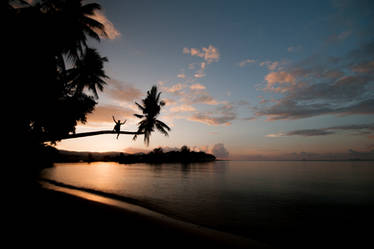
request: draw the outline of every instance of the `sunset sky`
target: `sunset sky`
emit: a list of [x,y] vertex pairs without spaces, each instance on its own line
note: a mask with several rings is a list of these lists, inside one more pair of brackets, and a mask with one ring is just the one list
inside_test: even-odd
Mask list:
[[166,104],[159,119],[173,128],[168,138],[156,132],[152,134],[149,148],[145,146],[142,137],[133,142],[131,136],[121,135],[117,141],[114,134],[67,140],[56,144],[59,149],[82,151],[108,151],[137,152],[161,146],[170,149],[187,145],[194,149],[215,153],[219,158],[244,159],[284,155],[308,157],[328,153],[332,155],[366,153],[374,150],[374,1],[299,1],[181,1],[177,0],[165,1],[119,1],[101,0],[103,11],[95,16],[105,24],[109,37],[100,43],[91,42],[110,61],[104,66],[110,79],[100,97],[95,111],[88,116],[88,123],[77,126],[77,132],[107,129],[113,129],[112,115],[121,120],[128,119],[122,130],[135,131],[137,119],[132,115],[138,112],[134,103],[141,100],[153,85],[158,85]]

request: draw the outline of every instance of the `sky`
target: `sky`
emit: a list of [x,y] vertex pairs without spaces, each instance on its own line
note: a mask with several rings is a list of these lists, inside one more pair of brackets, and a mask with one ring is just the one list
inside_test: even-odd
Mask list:
[[105,66],[106,73],[110,78],[103,92],[99,94],[98,104],[94,112],[88,115],[88,122],[77,127],[77,132],[113,129],[112,115],[121,120],[128,120],[122,130],[136,131],[138,119],[132,115],[139,112],[134,101],[139,102],[153,85],[157,85],[166,104],[159,118],[172,128],[168,138],[157,132],[152,134],[149,147],[145,146],[141,136],[134,142],[131,136],[121,135],[117,141],[114,134],[60,141],[56,148],[79,151],[117,151],[133,153],[149,150],[160,146],[168,150],[187,145],[193,149],[213,153],[220,158],[237,159],[261,159],[272,158],[283,159],[352,157],[374,155],[374,32],[374,1],[334,1],[229,1],[194,1],[150,1],[133,0],[129,1],[100,0],[103,9],[94,16],[105,25],[108,36],[99,43],[92,41],[90,45],[97,48],[109,61]]

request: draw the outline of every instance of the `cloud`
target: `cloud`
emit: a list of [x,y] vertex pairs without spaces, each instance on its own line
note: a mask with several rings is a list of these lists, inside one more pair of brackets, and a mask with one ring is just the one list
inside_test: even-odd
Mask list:
[[207,64],[209,64],[213,62],[218,62],[220,57],[220,55],[218,51],[214,46],[210,45],[209,44],[208,48],[203,47],[201,50],[196,48],[186,48],[188,47],[183,48],[183,54],[188,54],[192,56],[196,56],[202,58],[204,61],[200,63],[193,63],[189,64],[189,70],[194,70],[199,64],[198,70],[194,72],[193,77],[196,78],[202,78],[206,76],[205,69],[206,71]]
[[192,85],[179,83],[169,86],[165,85],[165,84],[161,86],[162,91],[173,94],[179,96],[178,103],[191,105],[192,104],[198,104],[217,105],[220,103],[215,99],[206,91],[206,87],[203,85],[199,83],[191,84]]
[[339,115],[374,114],[374,96],[373,92],[374,86],[374,77],[372,67],[372,59],[374,56],[374,41],[356,49],[341,57],[335,57],[315,56],[289,66],[281,71],[271,72],[265,76],[265,82],[266,86],[262,90],[273,92],[280,94],[280,98],[274,101],[268,101],[253,108],[256,116],[266,116],[268,120],[293,119],[297,119],[330,114]]
[[230,115],[224,114],[214,114],[210,112],[199,112],[194,114],[188,118],[189,120],[198,122],[203,123],[209,125],[221,125],[223,124],[228,125],[232,124],[229,122],[233,120],[236,118],[236,115],[234,115],[228,114]]
[[243,67],[248,64],[253,63],[255,63],[257,61],[253,59],[247,59],[245,60],[244,60],[240,62],[239,61],[239,66],[242,67]]
[[318,136],[334,134],[335,132],[327,130],[321,129],[306,129],[302,130],[297,130],[289,132],[285,135],[290,136],[296,135],[303,136]]
[[198,83],[191,85],[190,88],[192,90],[203,90],[207,88],[205,86]]
[[[200,83],[188,84],[183,84],[179,83],[171,86],[163,85],[161,90],[178,96],[178,99],[166,99],[172,106],[167,109],[168,111],[167,117],[171,120],[178,119],[183,119],[203,123],[209,125],[230,125],[232,121],[237,118],[235,107],[231,103],[224,101],[219,101],[214,98],[206,91],[206,87]],[[202,104],[210,106],[214,106],[213,110],[198,110],[203,107]],[[180,113],[189,113],[188,115]],[[195,106],[198,105],[199,109]],[[247,104],[247,102],[241,101],[243,102]]]
[[87,115],[88,123],[94,122],[95,123],[113,123],[112,116],[113,115],[114,115],[116,119],[124,120],[133,118],[133,114],[134,112],[132,109],[124,107],[109,105],[102,105],[104,106],[99,106],[95,107],[95,109],[92,113]]
[[194,73],[194,77],[197,78],[202,78],[206,76],[205,71],[207,63],[205,62],[201,62],[200,64],[200,68]]
[[140,148],[132,147],[128,147],[124,149],[124,152],[127,153],[131,154],[144,153],[148,153],[151,151],[146,149]]
[[276,83],[291,83],[295,82],[295,77],[291,74],[287,72],[281,71],[279,72],[272,72],[268,74],[265,76],[265,80],[270,84],[272,85]]
[[224,144],[220,143],[214,145],[211,152],[218,158],[228,158],[229,154],[229,151],[225,148]]
[[177,103],[174,99],[166,98],[161,99],[164,101],[166,106],[168,106],[173,105]]
[[187,87],[185,84],[178,83],[176,84],[175,84],[169,87],[165,86],[162,86],[162,90],[168,92],[168,93],[181,94],[181,90],[182,90]]
[[195,56],[203,58],[205,61],[209,64],[213,62],[218,62],[220,57],[220,53],[219,53],[218,49],[211,45],[209,45],[208,48],[203,47],[200,51],[200,49],[192,48],[186,48],[188,47],[183,48],[183,53],[186,54],[190,54],[191,56]]
[[328,114],[343,115],[374,114],[373,105],[374,107],[374,99],[358,102],[357,104],[349,105],[345,107],[336,107],[333,105],[326,103],[319,103],[309,104],[303,103],[299,104],[295,101],[291,100],[283,99],[276,104],[269,107],[262,107],[257,109],[256,116],[267,116],[267,120],[279,120],[288,119],[290,120],[299,119]]
[[202,104],[213,105],[217,105],[219,102],[206,92],[204,91],[194,91],[189,97],[189,99],[184,99],[184,101],[185,101],[192,104]]
[[[198,79],[206,76],[205,72],[209,64],[215,62],[219,61],[220,57],[219,51],[214,46],[210,45],[208,47],[204,47],[200,49],[196,48],[183,48],[183,54],[187,54],[192,56],[201,58],[200,62],[189,64],[189,69],[193,71],[193,77],[187,78],[186,75],[178,75],[182,83],[178,83],[170,86],[164,84],[160,87],[164,91],[178,96],[178,99],[173,102],[174,105],[168,109],[167,117],[171,119],[184,119],[192,121],[199,122],[210,125],[220,125],[222,124],[229,125],[232,120],[236,119],[236,114],[232,107],[226,102],[217,100],[206,91],[206,86],[196,82]],[[199,110],[205,107],[201,104],[211,106],[208,110]],[[189,114],[183,114],[187,112]]]
[[374,71],[374,59],[373,61],[363,62],[359,64],[355,65],[352,67],[352,71],[358,73],[373,73]]
[[95,15],[89,16],[93,19],[103,24],[104,25],[105,33],[105,34],[99,31],[100,30],[95,30],[100,36],[102,38],[107,38],[111,40],[113,40],[117,38],[121,35],[119,31],[115,28],[112,22],[108,20],[104,14],[100,11],[95,11],[94,14]]
[[282,62],[276,61],[263,61],[265,62],[260,62],[260,64],[259,65],[263,67],[264,66],[266,66],[270,71],[274,71],[275,70],[279,67],[281,67],[279,66],[285,62],[280,63]]
[[369,137],[374,135],[374,123],[371,123],[367,124],[363,124],[343,125],[324,128],[312,129],[306,129],[296,130],[290,131],[286,133],[280,132],[281,133],[270,134],[266,135],[266,137],[275,138],[273,137],[298,136],[304,136],[308,137],[313,136],[323,136],[328,135],[335,134],[340,131],[346,132],[348,131],[353,132],[355,132],[350,134],[353,135],[362,135],[369,136]]
[[231,121],[235,120],[237,117],[236,111],[235,113],[234,108],[231,104],[225,104],[215,108],[215,111],[205,112],[195,112],[192,116],[188,117],[188,120],[199,122],[210,125],[231,125]]
[[171,112],[189,112],[196,111],[196,110],[193,106],[184,104],[176,106],[175,106],[171,108],[170,109]]
[[288,72],[282,71],[278,71],[280,72],[272,72],[268,74],[265,76],[265,80],[267,83],[265,90],[270,91],[281,93],[283,93],[292,90],[296,85],[295,77],[290,73]]
[[196,72],[194,75],[195,78],[202,78],[206,76],[207,75],[203,72]]
[[283,133],[271,133],[273,134],[269,134],[265,135],[265,137],[274,138],[282,137],[286,135]]
[[186,75],[182,73],[180,74],[178,74],[177,77],[182,79],[186,78]]
[[202,48],[202,49],[204,53],[204,59],[208,64],[214,62],[218,62],[220,57],[220,53],[218,51],[214,46],[210,45],[209,44],[208,48]]
[[110,79],[108,83],[108,87],[106,88],[105,89],[105,93],[106,93],[112,98],[115,100],[122,102],[132,102],[138,99],[142,96],[142,94],[141,90],[128,83],[119,81],[119,80],[114,79]]
[[345,152],[325,153],[298,152],[278,154],[274,154],[266,155],[259,154],[237,155],[232,155],[229,157],[233,160],[261,160],[265,161],[272,160],[348,160],[360,158],[362,160],[374,160],[374,150],[366,151],[357,151],[351,149]]

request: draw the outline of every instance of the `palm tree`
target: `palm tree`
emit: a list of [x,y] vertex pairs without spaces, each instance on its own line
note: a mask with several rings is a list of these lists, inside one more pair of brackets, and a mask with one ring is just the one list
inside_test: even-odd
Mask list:
[[[160,96],[161,92],[158,92],[157,86],[153,86],[149,92],[148,90],[146,98],[142,100],[142,105],[136,102],[135,103],[142,112],[142,114],[133,114],[138,118],[142,119],[138,124],[138,133],[144,133],[144,142],[148,147],[151,133],[153,132],[155,128],[159,131],[166,136],[168,136],[168,133],[171,129],[163,122],[157,119],[157,117],[160,113],[161,109],[165,104],[165,101],[160,100]],[[136,140],[137,136],[136,134],[133,138],[133,140]]]
[[90,48],[86,48],[84,55],[76,62],[76,66],[74,68],[67,70],[67,76],[70,81],[69,83],[71,87],[75,89],[75,94],[81,94],[84,88],[86,87],[93,92],[95,98],[98,98],[97,88],[101,91],[103,90],[103,86],[106,84],[105,79],[109,78],[105,73],[103,64],[108,61],[106,57],[101,57],[97,50]]
[[82,0],[49,0],[42,3],[41,8],[51,20],[53,24],[51,32],[54,36],[55,42],[59,47],[60,52],[67,55],[69,59],[74,62],[80,58],[84,53],[86,48],[88,48],[87,39],[89,37],[100,42],[100,37],[107,36],[104,25],[93,18],[95,11],[100,10],[101,6],[96,3],[91,3],[82,5]]

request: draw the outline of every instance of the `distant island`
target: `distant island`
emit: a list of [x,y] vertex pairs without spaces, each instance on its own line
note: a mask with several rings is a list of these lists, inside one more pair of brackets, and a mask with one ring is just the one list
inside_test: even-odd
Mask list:
[[59,150],[55,152],[54,161],[57,162],[86,162],[105,161],[116,162],[125,164],[136,163],[186,163],[209,162],[217,160],[214,155],[203,152],[199,152],[191,151],[187,146],[183,146],[179,151],[171,151],[165,152],[160,148],[156,148],[152,151],[148,153],[141,153],[131,154],[119,152],[79,152],[71,151]]

